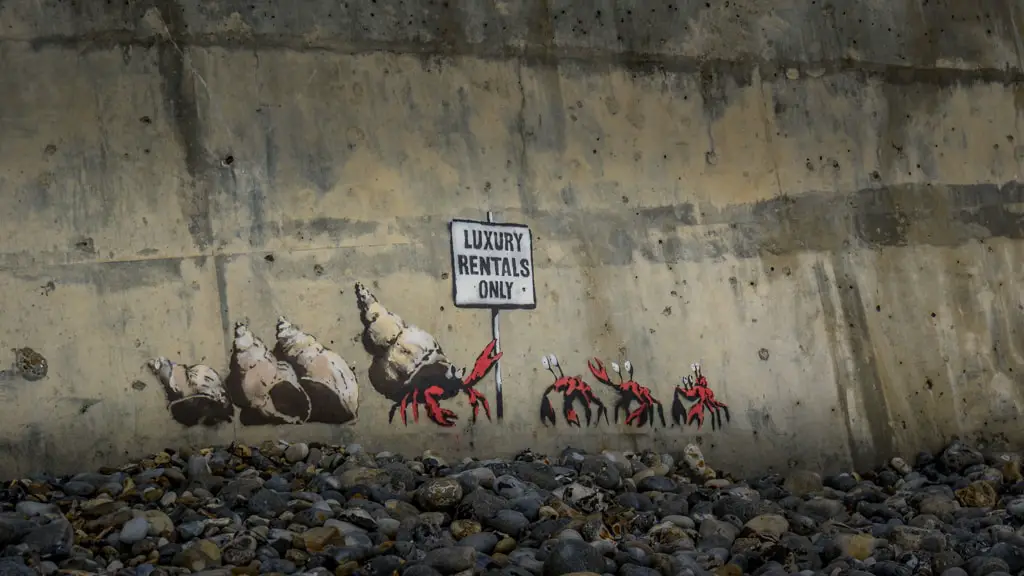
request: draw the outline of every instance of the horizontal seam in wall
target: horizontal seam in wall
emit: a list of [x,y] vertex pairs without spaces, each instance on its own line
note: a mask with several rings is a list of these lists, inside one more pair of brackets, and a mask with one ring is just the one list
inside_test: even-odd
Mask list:
[[[57,267],[91,265],[116,264],[187,260],[223,257],[230,258],[266,254],[277,252],[290,254],[297,253],[324,251],[368,249],[386,247],[414,245],[419,243],[411,242],[390,242],[383,243],[352,245],[331,245],[275,249],[265,249],[245,251],[219,251],[184,253],[176,255],[124,258],[113,258],[64,262],[37,262],[18,266],[0,265],[0,272],[19,270],[41,267]],[[4,254],[0,252],[0,259],[12,256],[11,253]]]
[[[259,50],[270,51],[321,52],[339,55],[356,56],[384,53],[398,55],[477,58],[483,60],[509,60],[521,58],[534,65],[573,63],[586,65],[655,68],[671,72],[688,73],[728,69],[733,73],[772,70],[802,69],[811,71],[810,78],[847,73],[858,73],[881,77],[893,83],[946,83],[976,80],[1003,83],[1019,83],[1024,81],[1024,70],[1016,66],[964,68],[937,66],[917,66],[877,62],[847,58],[828,60],[809,61],[744,57],[736,59],[712,58],[652,52],[614,52],[573,48],[521,47],[495,46],[485,43],[456,46],[440,43],[368,41],[350,42],[311,41],[301,36],[269,35],[234,36],[218,33],[174,37],[173,41],[180,47],[235,49],[247,51]],[[172,39],[165,36],[137,36],[130,32],[98,32],[84,35],[55,35],[30,38],[0,36],[0,43],[26,43],[37,49],[48,47],[68,47],[81,52],[122,47],[152,47]]]

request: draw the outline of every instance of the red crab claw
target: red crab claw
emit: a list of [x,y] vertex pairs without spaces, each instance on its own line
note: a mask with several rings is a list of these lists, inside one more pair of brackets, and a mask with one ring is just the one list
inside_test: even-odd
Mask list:
[[440,406],[437,397],[441,395],[444,391],[440,386],[429,386],[423,393],[424,401],[428,417],[437,424],[444,427],[453,427],[458,416],[450,410],[445,409]]
[[604,383],[611,383],[607,372],[602,362],[597,357],[592,360],[588,360],[588,367],[592,374],[599,380]]
[[700,397],[700,390],[696,388],[692,387],[682,388],[677,387],[677,391],[679,392],[688,399],[694,399]]
[[463,380],[465,386],[470,387],[483,378],[501,357],[503,353],[499,352],[495,353],[494,351],[497,345],[497,340],[492,340],[483,350],[478,357],[474,365],[473,369]]
[[491,421],[491,416],[489,408],[489,403],[483,394],[473,388],[465,388],[464,391],[468,398],[468,402],[473,408],[473,422],[476,422],[479,410],[482,405],[486,416],[489,421]]

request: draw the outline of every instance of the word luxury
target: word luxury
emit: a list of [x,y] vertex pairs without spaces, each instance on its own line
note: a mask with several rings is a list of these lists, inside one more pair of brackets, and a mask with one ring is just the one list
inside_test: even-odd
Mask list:
[[[463,229],[464,244],[464,248],[475,250],[511,251],[522,252],[524,232],[508,232],[488,230],[473,230]],[[513,240],[515,244],[515,248],[513,250]]]

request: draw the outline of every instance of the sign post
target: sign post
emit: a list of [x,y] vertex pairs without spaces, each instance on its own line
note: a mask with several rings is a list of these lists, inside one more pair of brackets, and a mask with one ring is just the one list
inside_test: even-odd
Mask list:
[[[499,336],[499,311],[515,309],[534,309],[536,305],[532,237],[529,227],[525,225],[495,222],[492,212],[488,212],[486,222],[453,219],[450,224],[452,263],[453,297],[455,306],[461,308],[482,308],[491,310],[492,330],[496,353],[501,351]],[[496,412],[498,421],[504,417],[500,361],[494,365],[496,389]]]

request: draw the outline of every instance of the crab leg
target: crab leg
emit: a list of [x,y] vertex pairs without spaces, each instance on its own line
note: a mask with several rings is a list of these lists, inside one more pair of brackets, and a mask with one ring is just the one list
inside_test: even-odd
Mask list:
[[478,415],[479,409],[482,405],[488,420],[491,421],[491,416],[489,408],[489,403],[483,394],[473,388],[464,388],[464,392],[468,397],[468,401],[473,408],[473,421],[475,422]]
[[428,417],[437,424],[444,427],[452,427],[457,416],[454,412],[441,407],[437,397],[443,394],[444,390],[438,386],[430,386],[423,392],[425,405]]
[[572,406],[573,400],[573,396],[566,394],[563,397],[563,415],[568,423],[575,426],[580,427],[580,421],[578,415]]
[[403,425],[407,425],[407,406],[411,396],[412,396],[412,392],[404,396],[401,402],[400,409],[400,415]]
[[688,411],[687,424],[690,424],[696,420],[698,431],[701,429],[704,419],[704,405],[699,402]]
[[647,409],[647,405],[641,402],[641,406],[629,414],[625,421],[625,424],[628,425],[639,418]]

